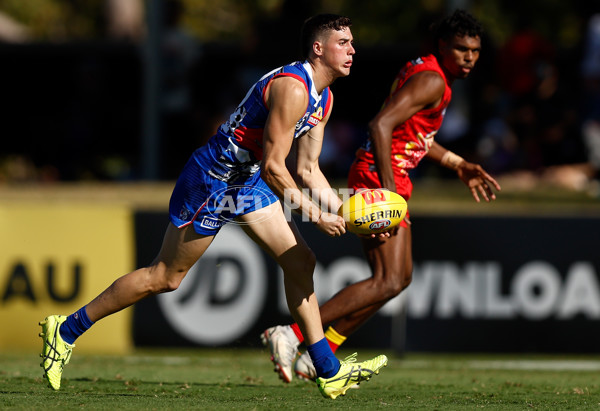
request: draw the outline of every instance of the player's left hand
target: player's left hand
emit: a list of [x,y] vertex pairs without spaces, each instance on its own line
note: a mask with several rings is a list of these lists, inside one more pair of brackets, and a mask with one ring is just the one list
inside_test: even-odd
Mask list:
[[362,238],[388,238],[391,236],[390,231],[385,231],[385,232],[366,234],[355,234],[358,236]]
[[488,202],[496,199],[496,195],[492,189],[492,187],[497,191],[501,190],[500,186],[494,178],[490,175],[478,164],[463,161],[457,170],[458,176],[467,186],[470,190],[475,201],[480,202],[479,194]]
[[355,234],[358,236],[362,238],[374,238],[385,239],[390,237],[394,235],[398,232],[400,226],[398,225],[388,230],[379,233],[363,234]]

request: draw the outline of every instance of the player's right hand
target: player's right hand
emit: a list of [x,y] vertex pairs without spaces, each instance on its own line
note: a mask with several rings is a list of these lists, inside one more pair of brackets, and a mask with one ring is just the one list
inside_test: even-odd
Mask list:
[[317,222],[315,223],[318,229],[328,235],[333,237],[340,236],[346,233],[346,224],[343,218],[339,215],[326,212],[323,212]]

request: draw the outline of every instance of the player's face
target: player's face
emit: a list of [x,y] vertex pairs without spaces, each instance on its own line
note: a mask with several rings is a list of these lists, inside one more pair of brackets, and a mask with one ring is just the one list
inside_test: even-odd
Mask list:
[[442,64],[447,71],[455,78],[463,79],[467,77],[473,68],[479,57],[481,49],[481,41],[479,36],[474,37],[466,36],[460,36],[456,35],[448,41],[440,40],[440,54],[442,58]]
[[350,28],[346,27],[341,30],[331,30],[329,37],[322,43],[323,51],[323,58],[333,71],[336,72],[338,77],[348,76],[350,74],[350,70],[355,52],[353,45],[353,37]]

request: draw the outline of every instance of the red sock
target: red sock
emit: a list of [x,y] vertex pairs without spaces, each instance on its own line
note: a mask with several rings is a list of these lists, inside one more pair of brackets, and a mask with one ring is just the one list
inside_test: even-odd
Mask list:
[[327,341],[333,353],[335,353],[339,346],[339,345],[335,343],[328,339],[327,340]]
[[331,326],[325,331],[325,337],[333,353],[335,353],[338,348],[347,338],[347,337],[340,334]]
[[294,333],[298,339],[301,344],[304,340],[304,338],[297,323],[293,323],[290,327],[291,327]]

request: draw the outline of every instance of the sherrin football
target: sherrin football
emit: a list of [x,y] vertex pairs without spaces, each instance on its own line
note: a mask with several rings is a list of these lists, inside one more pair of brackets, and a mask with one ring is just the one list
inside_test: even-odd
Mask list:
[[344,201],[337,213],[346,221],[348,230],[356,234],[371,234],[386,231],[396,226],[402,222],[406,215],[407,211],[407,204],[403,197],[396,193],[385,189],[367,189],[358,192],[354,195]]

